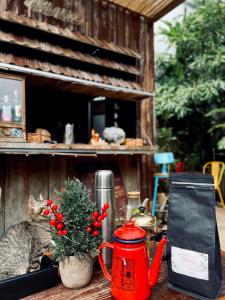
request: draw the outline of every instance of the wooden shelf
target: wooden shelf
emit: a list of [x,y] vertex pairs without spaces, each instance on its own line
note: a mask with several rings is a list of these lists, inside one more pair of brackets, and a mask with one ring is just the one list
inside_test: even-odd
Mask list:
[[72,156],[76,157],[81,156],[86,156],[109,155],[151,155],[156,149],[149,146],[130,148],[132,147],[117,145],[116,144],[110,145],[99,145],[95,146],[86,144],[73,144],[69,145],[63,144],[34,143],[5,143],[1,142],[0,145],[0,154],[13,154],[32,155],[36,155],[45,154],[55,156],[59,155],[63,156]]

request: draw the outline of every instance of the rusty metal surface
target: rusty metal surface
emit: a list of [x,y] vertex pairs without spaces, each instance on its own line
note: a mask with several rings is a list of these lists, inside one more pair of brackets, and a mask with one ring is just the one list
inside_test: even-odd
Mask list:
[[69,48],[64,48],[58,45],[53,45],[47,42],[48,41],[44,42],[36,39],[27,38],[26,36],[19,36],[14,34],[10,32],[7,32],[0,30],[0,41],[5,42],[11,44],[16,44],[28,48],[30,48],[42,51],[46,53],[54,54],[62,57],[66,57],[72,59],[100,66],[104,66],[104,67],[129,73],[139,75],[140,71],[136,68],[132,66],[102,58],[79,52]]
[[[91,284],[84,288],[79,290],[71,290],[66,288],[61,284],[58,286],[36,294],[35,294],[22,299],[27,300],[60,300],[64,299],[71,300],[112,300],[110,289],[110,283],[103,278],[102,273],[98,271],[95,274],[92,280]],[[163,261],[159,278],[159,282],[153,290],[151,300],[190,300],[194,299],[194,298],[172,290],[167,288],[167,273],[166,262]],[[223,279],[220,297],[217,299],[224,300],[225,290],[225,251],[222,254],[222,261]]]
[[136,90],[142,90],[141,86],[138,83],[134,82],[106,76],[100,76],[99,74],[91,73],[81,70],[72,68],[67,66],[63,66],[59,64],[55,65],[48,63],[50,62],[45,62],[34,59],[30,59],[26,57],[18,56],[11,54],[0,52],[0,62],[7,64],[14,64],[18,66],[39,70],[47,72],[51,72],[57,74],[83,79],[90,81],[98,82],[115,86],[120,87],[124,87]]

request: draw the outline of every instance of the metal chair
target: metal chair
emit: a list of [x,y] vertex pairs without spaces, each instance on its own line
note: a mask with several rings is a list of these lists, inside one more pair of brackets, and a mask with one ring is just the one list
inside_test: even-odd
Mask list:
[[221,192],[220,185],[223,175],[225,168],[225,163],[220,161],[210,161],[212,162],[207,162],[203,167],[203,174],[206,172],[207,168],[209,169],[211,174],[213,175],[214,181],[215,190],[218,192],[219,197],[222,207],[225,208],[225,205],[223,197]]
[[155,164],[163,165],[161,167],[161,172],[159,173],[154,173],[154,189],[153,194],[152,211],[152,215],[155,216],[156,203],[158,187],[159,179],[164,178],[168,178],[169,174],[169,164],[173,163],[174,161],[174,156],[172,152],[167,152],[163,153],[155,153],[154,156],[154,160]]

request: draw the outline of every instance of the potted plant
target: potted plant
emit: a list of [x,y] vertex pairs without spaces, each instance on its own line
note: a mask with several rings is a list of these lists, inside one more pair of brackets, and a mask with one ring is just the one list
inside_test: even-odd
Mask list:
[[89,199],[88,193],[86,187],[76,178],[65,180],[65,189],[61,192],[57,192],[57,194],[59,205],[54,204],[52,200],[47,201],[48,208],[43,211],[44,215],[48,216],[51,227],[51,233],[54,246],[53,254],[55,259],[59,262],[59,270],[63,284],[69,288],[80,288],[88,284],[91,278],[93,270],[93,259],[97,254],[97,250],[101,242],[101,232],[100,232],[102,220],[107,216],[107,208],[109,207],[107,203],[103,206],[101,215],[97,212],[96,204]]

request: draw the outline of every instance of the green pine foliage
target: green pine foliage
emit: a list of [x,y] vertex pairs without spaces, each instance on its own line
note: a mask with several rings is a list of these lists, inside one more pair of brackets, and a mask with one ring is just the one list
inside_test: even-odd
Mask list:
[[[225,0],[193,0],[196,10],[190,15],[185,15],[182,21],[174,23],[167,22],[165,28],[161,33],[168,41],[176,52],[172,54],[165,53],[157,58],[156,69],[156,79],[157,83],[156,96],[156,111],[160,128],[173,128],[169,138],[171,140],[170,147],[176,146],[175,153],[176,157],[182,159],[187,159],[188,169],[193,169],[195,164],[199,170],[202,163],[210,159],[212,154],[212,149],[216,148],[217,142],[224,134],[224,128],[220,127],[217,131],[208,132],[210,128],[216,125],[216,122],[221,123],[219,116],[215,119],[215,115],[207,118],[206,114],[213,109],[224,107],[225,98]],[[176,137],[173,142],[170,137]],[[161,141],[163,133],[169,134],[164,131],[161,135]]]
[[86,187],[77,179],[69,179],[65,181],[65,190],[62,192],[58,192],[58,196],[60,197],[60,211],[64,216],[64,222],[65,226],[68,231],[67,235],[63,236],[59,236],[56,231],[51,231],[53,241],[55,242],[54,255],[55,259],[59,261],[66,256],[74,256],[82,258],[86,255],[89,255],[93,257],[97,255],[97,250],[101,242],[101,236],[94,236],[86,231],[86,227],[91,225],[93,221],[90,219],[93,212],[97,210],[96,204],[89,199],[88,193]]

